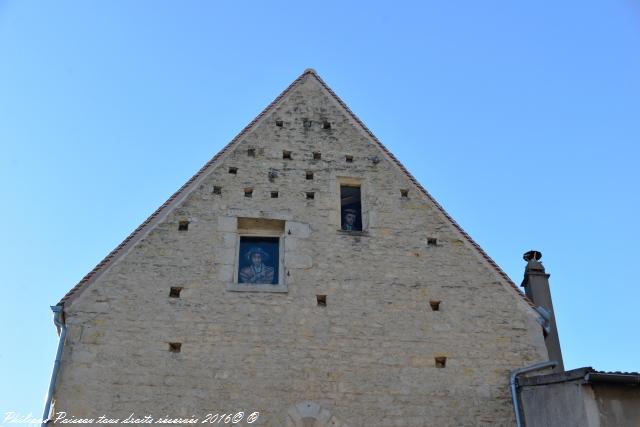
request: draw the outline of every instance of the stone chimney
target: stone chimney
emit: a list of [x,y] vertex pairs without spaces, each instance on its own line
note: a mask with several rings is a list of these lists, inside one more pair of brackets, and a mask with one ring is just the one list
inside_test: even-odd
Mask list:
[[537,311],[541,314],[546,347],[548,351],[549,360],[554,360],[559,363],[554,369],[555,372],[563,372],[564,368],[558,332],[553,307],[549,283],[549,275],[540,261],[542,256],[541,252],[531,250],[525,253],[523,258],[527,263],[522,284],[525,290],[526,295],[533,303],[536,307]]

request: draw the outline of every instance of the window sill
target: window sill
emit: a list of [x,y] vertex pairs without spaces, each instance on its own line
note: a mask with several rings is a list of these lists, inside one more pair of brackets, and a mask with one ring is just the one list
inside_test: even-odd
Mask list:
[[369,233],[366,231],[350,231],[339,229],[338,228],[337,233],[342,235],[359,236],[369,237]]
[[271,285],[273,284],[258,284],[250,285],[252,284],[234,283],[228,283],[227,286],[227,291],[242,292],[259,292],[280,293],[284,293],[288,292],[287,285],[285,284]]

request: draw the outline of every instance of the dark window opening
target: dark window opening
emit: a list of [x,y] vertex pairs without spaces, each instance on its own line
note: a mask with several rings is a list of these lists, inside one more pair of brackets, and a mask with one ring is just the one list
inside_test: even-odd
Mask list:
[[171,287],[170,290],[169,297],[174,298],[180,298],[180,294],[183,288],[181,287]]
[[313,192],[306,192],[306,199],[314,199],[315,197],[315,193]]
[[446,357],[435,357],[435,366],[438,368],[445,368],[446,366]]
[[306,120],[306,118],[303,122],[303,126],[308,129],[309,128],[311,128],[312,124],[313,123],[309,120]]
[[431,307],[432,311],[439,311],[440,307],[440,305],[441,301],[434,300],[430,300],[429,303]]
[[437,244],[437,238],[428,238],[427,241],[428,246],[436,246]]
[[218,186],[214,186],[213,189],[213,194],[220,195],[221,193],[222,187]]
[[237,167],[230,167],[228,171],[231,174],[237,174],[237,170],[238,171]]
[[255,149],[253,148],[249,148],[247,151],[247,155],[250,157],[255,157]]
[[287,150],[283,151],[283,159],[287,159],[290,160],[292,159],[292,155],[291,151],[285,151]]
[[327,305],[327,296],[325,295],[318,295],[316,296],[317,300],[317,305],[322,307],[326,307]]
[[348,163],[352,163],[353,161],[353,156],[351,155],[346,155],[345,157],[345,161]]
[[179,221],[178,228],[179,231],[187,231],[189,227],[189,221]]
[[324,121],[323,124],[323,129],[331,129],[331,123],[328,121]]
[[238,282],[241,284],[254,285],[258,284],[273,285],[279,285],[279,245],[280,239],[277,237],[268,237],[240,236],[240,244],[238,270]]
[[279,196],[279,195],[278,191],[272,191],[271,194],[271,198],[278,198]]
[[306,172],[306,179],[309,180],[313,180],[314,176],[314,173],[312,172]]
[[181,351],[181,343],[171,342],[173,343],[169,343],[169,351],[172,352],[177,353]]
[[401,197],[404,198],[408,198],[408,190],[404,189],[402,189],[401,191],[400,189],[401,195]]
[[359,186],[350,186],[344,185],[340,187],[341,197],[341,226],[342,230],[351,231],[361,231],[362,227],[361,190]]
[[313,159],[316,160],[321,160],[321,153],[319,152],[313,152]]
[[253,193],[253,189],[251,188],[245,188],[244,192],[244,196],[250,198],[251,198]]
[[283,121],[281,120],[276,120],[276,126],[281,127],[283,127]]

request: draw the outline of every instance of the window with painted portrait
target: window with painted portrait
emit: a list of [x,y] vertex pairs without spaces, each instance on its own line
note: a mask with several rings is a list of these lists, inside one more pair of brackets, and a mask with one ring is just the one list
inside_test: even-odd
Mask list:
[[341,229],[345,231],[362,231],[362,215],[361,192],[360,186],[350,185],[340,185],[341,207]]
[[240,241],[237,278],[238,284],[253,285],[279,285],[280,248],[280,238],[269,236],[241,236]]

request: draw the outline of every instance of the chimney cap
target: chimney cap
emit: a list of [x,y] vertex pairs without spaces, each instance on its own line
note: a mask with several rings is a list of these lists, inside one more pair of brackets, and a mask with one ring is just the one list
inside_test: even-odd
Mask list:
[[539,261],[542,257],[542,253],[538,251],[532,250],[528,251],[523,254],[523,259],[528,262],[529,261],[534,260]]

